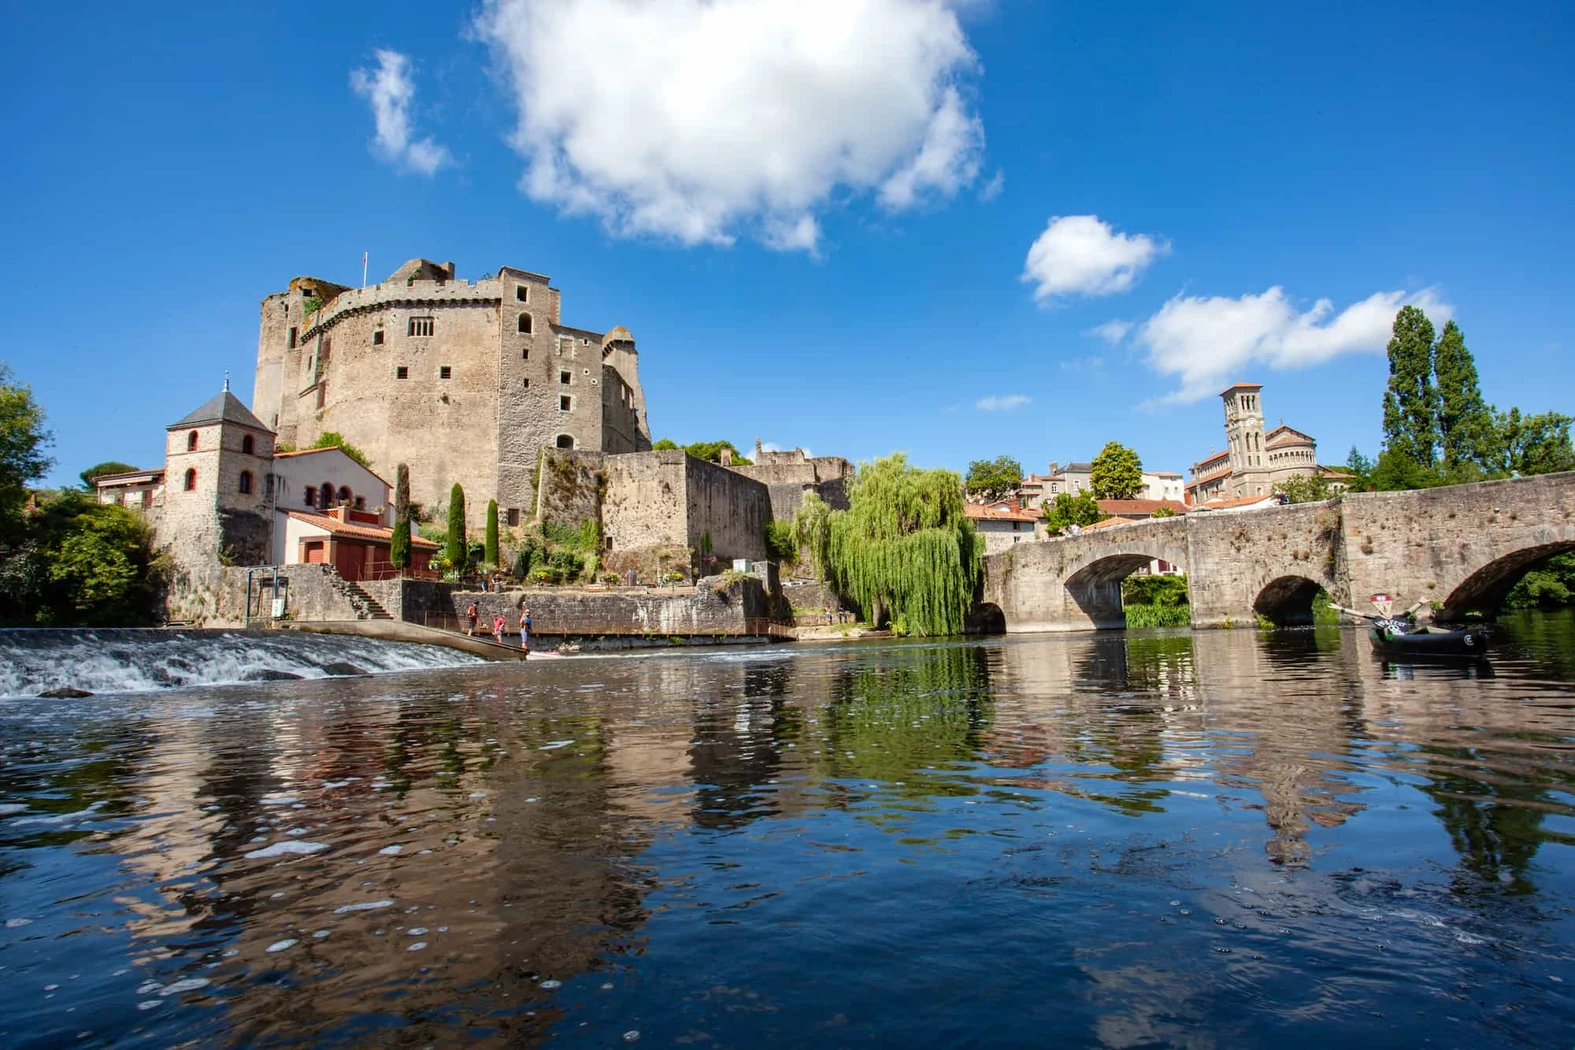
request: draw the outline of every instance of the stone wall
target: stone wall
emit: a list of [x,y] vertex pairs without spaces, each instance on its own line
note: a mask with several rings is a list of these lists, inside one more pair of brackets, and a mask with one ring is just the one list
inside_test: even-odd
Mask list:
[[659,549],[688,550],[686,465],[691,458],[681,450],[647,452],[607,457],[605,464],[607,482],[602,501],[603,534],[608,566],[615,571],[625,571],[627,556]]
[[687,544],[697,550],[707,548],[724,564],[734,559],[764,560],[767,556],[765,541],[766,528],[773,515],[767,486],[726,468],[686,456]]
[[1335,574],[1340,523],[1340,506],[1333,502],[1277,506],[1232,513],[1194,513],[1185,515],[1189,596],[1194,627],[1253,626],[1259,614],[1275,621],[1291,615],[1299,619],[1319,587],[1337,593],[1341,588]]
[[534,516],[541,521],[575,525],[586,520],[601,520],[603,493],[609,482],[605,465],[607,457],[600,453],[547,449],[542,449]]
[[455,591],[448,595],[450,615],[462,623],[466,608],[473,602],[479,605],[481,628],[489,631],[494,614],[503,614],[510,634],[517,637],[521,608],[530,608],[535,634],[551,636],[734,634],[758,633],[759,622],[768,617],[768,600],[763,582],[750,575],[720,590],[709,580],[693,588],[600,591],[565,588],[533,588],[500,592]]
[[[286,619],[301,622],[358,620],[371,618],[371,608],[328,565],[302,565],[282,566],[279,572],[279,594],[286,599]],[[194,606],[201,614],[182,618],[198,627],[232,627],[244,625],[247,618],[247,587],[248,569],[237,567],[215,567],[202,576],[193,590]],[[252,573],[250,617],[253,626],[266,626],[271,619],[274,577],[271,569],[253,569]]]

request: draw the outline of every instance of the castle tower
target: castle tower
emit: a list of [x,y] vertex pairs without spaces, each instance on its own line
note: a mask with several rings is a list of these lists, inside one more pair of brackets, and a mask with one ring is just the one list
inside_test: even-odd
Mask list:
[[1232,472],[1232,496],[1262,494],[1255,490],[1262,480],[1257,475],[1266,470],[1267,461],[1264,450],[1264,423],[1260,396],[1261,384],[1237,383],[1221,393],[1224,406],[1230,468]]
[[275,436],[229,391],[227,381],[225,390],[167,428],[164,501],[153,521],[158,544],[169,551],[178,566],[170,608],[176,609],[180,598],[198,593],[208,573],[223,562],[244,565],[264,564],[270,561],[273,487],[271,470]]

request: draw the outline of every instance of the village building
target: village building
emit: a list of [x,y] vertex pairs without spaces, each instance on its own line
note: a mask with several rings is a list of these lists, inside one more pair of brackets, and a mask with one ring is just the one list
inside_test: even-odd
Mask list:
[[1315,438],[1283,424],[1265,433],[1259,383],[1236,383],[1221,393],[1225,414],[1226,448],[1192,465],[1191,480],[1186,487],[1186,503],[1204,504],[1215,500],[1270,496],[1289,479],[1302,476],[1322,476],[1329,480],[1332,491],[1342,491],[1350,481],[1348,472],[1317,464]]
[[[1046,475],[1028,475],[1019,486],[1018,494],[1024,507],[1040,508],[1049,503],[1053,504],[1056,496],[1063,493],[1077,495],[1092,488],[1092,464],[1088,462],[1073,462],[1064,467],[1053,461]],[[1142,474],[1141,486],[1136,499],[1183,501],[1185,493],[1182,474],[1176,472],[1144,470]]]
[[1013,499],[984,504],[969,502],[964,507],[966,515],[985,542],[985,554],[1000,553],[1019,543],[1030,542],[1043,537],[1042,520],[1040,511],[1024,508],[1017,499]]
[[293,279],[287,289],[262,299],[253,408],[259,420],[290,447],[309,447],[324,433],[338,433],[384,472],[403,462],[411,468],[411,500],[432,513],[446,507],[452,484],[461,484],[476,528],[489,500],[497,499],[504,522],[514,526],[529,518],[542,448],[621,453],[650,450],[651,441],[633,334],[621,326],[602,332],[563,324],[560,292],[543,275],[507,267],[478,280],[458,280],[454,264],[411,259],[374,287],[352,288],[308,276]]

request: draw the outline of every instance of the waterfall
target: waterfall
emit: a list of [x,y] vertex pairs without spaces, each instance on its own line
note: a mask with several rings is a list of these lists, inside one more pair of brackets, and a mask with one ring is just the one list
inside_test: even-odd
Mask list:
[[483,662],[476,656],[443,647],[333,635],[249,632],[236,630],[100,629],[0,629],[0,698],[32,696],[55,689],[70,688],[96,693],[141,691],[289,678],[320,678],[359,671],[368,673],[456,666]]

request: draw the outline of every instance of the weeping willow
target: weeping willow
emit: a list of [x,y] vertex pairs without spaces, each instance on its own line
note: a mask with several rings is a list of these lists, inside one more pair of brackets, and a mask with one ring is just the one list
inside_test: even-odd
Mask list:
[[849,510],[833,511],[815,495],[808,496],[795,521],[799,541],[809,552],[818,574],[833,589],[856,602],[874,625],[888,620],[915,635],[953,634],[962,631],[978,579],[983,545],[964,511],[961,476],[947,470],[923,470],[909,466],[901,453],[863,465],[848,483]]

